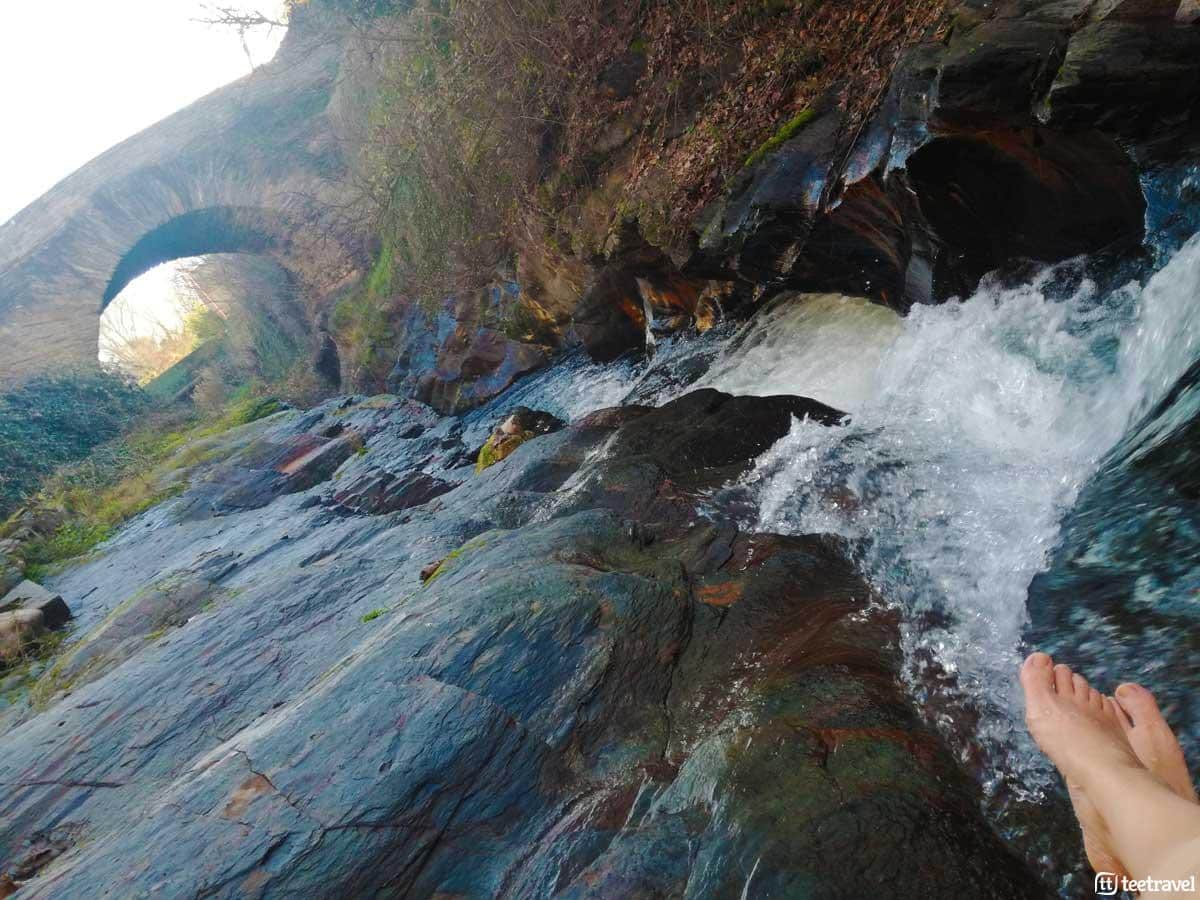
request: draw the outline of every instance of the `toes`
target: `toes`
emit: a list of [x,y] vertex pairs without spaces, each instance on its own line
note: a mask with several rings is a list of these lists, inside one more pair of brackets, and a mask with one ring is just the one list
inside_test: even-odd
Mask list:
[[1103,715],[1115,725],[1122,725],[1123,714],[1113,698],[1109,696],[1102,696]]
[[1163,716],[1153,695],[1147,689],[1135,684],[1122,684],[1116,691],[1115,704],[1120,712],[1130,744],[1143,765],[1165,780],[1177,794],[1195,802],[1196,793],[1178,740]]
[[1131,730],[1133,726],[1132,722],[1125,712],[1113,697],[1108,696],[1104,698],[1106,714],[1118,725],[1127,732]]
[[1046,653],[1035,652],[1026,659],[1020,670],[1020,680],[1026,694],[1045,694],[1054,690],[1054,676],[1052,660]]
[[1070,698],[1074,696],[1074,683],[1071,670],[1064,664],[1057,664],[1053,666],[1054,679],[1057,692],[1062,696]]
[[1089,697],[1090,687],[1085,678],[1075,672],[1072,676],[1072,681],[1075,698],[1077,703],[1086,706],[1089,701]]
[[1115,700],[1135,726],[1152,726],[1159,725],[1169,728],[1161,712],[1153,695],[1146,689],[1137,684],[1125,683],[1117,687],[1115,694]]
[[1094,688],[1088,688],[1088,705],[1092,711],[1098,714],[1104,714],[1104,698],[1102,694]]

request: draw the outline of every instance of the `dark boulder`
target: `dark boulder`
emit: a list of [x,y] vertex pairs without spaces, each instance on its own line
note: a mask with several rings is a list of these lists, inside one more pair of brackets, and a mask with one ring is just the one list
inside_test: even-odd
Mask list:
[[1038,115],[1046,124],[1069,129],[1094,127],[1130,140],[1163,139],[1167,134],[1187,124],[1200,100],[1200,29],[1153,22],[1127,21],[1111,18],[1084,27],[1072,36],[1062,65],[1045,98]]
[[955,35],[942,57],[937,85],[936,107],[938,115],[950,119],[960,118],[981,120],[1012,116],[1027,119],[1035,102],[1049,85],[1060,65],[1067,43],[1067,32],[1055,25],[1022,19],[1011,20],[997,19]]
[[942,133],[908,157],[907,175],[923,216],[944,247],[934,274],[944,294],[969,292],[984,273],[1019,257],[1054,262],[1080,254],[1138,246],[1143,235],[1145,204],[1134,163],[1113,140],[1094,130],[1065,134],[1055,130],[995,128]]
[[464,412],[485,403],[513,384],[518,378],[544,365],[549,358],[549,348],[526,338],[514,338],[511,318],[522,310],[526,299],[516,284],[506,280],[476,291],[469,291],[446,299],[437,310],[429,311],[412,302],[398,323],[400,353],[385,381],[388,391],[420,401],[447,415]]
[[1193,151],[1200,132],[1200,29],[1184,25],[1200,6],[1155,0],[1011,0],[997,4],[974,2],[956,5],[945,42],[929,41],[905,50],[877,111],[862,125],[845,129],[835,97],[818,104],[815,117],[772,155],[738,174],[726,196],[708,205],[693,223],[694,252],[681,268],[690,274],[737,279],[756,297],[782,290],[835,291],[868,296],[903,312],[916,303],[934,303],[973,291],[984,273],[1029,259],[1051,263],[1080,254],[1132,250],[1142,241],[1145,209],[1137,161],[1170,161]]
[[736,178],[729,193],[716,210],[710,210],[699,244],[702,259],[710,262],[693,261],[692,266],[713,269],[715,260],[724,260],[729,270],[741,279],[761,283],[770,283],[789,273],[819,214],[831,188],[830,177],[837,160],[842,117],[836,109],[826,109],[800,128],[799,132],[760,162],[748,167]]
[[757,397],[736,397],[711,389],[701,389],[646,413],[622,426],[611,454],[614,460],[645,458],[652,461],[675,481],[692,485],[727,479],[737,474],[750,462],[787,434],[795,420],[810,420],[829,427],[848,421],[848,415],[814,400],[793,396]]

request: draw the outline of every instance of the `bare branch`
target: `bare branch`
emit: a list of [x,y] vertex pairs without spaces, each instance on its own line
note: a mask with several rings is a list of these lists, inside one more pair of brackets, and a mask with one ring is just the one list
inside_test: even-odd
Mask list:
[[256,66],[246,36],[252,31],[264,27],[268,29],[268,34],[276,28],[288,28],[287,21],[267,15],[259,11],[249,11],[229,6],[202,4],[201,8],[205,11],[205,16],[195,19],[198,23],[212,26],[229,27],[236,31],[244,52],[252,69]]

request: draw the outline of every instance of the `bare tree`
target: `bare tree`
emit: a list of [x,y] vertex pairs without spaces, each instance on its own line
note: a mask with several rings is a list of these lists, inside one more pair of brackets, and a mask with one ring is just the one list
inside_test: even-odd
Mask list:
[[204,15],[194,21],[212,26],[230,27],[236,31],[247,59],[253,69],[255,64],[247,38],[250,33],[265,27],[269,33],[277,28],[288,28],[288,22],[284,19],[272,16],[256,10],[247,10],[229,6],[202,4]]
[[156,318],[148,320],[135,314],[127,305],[118,303],[111,305],[104,318],[100,332],[100,356],[103,361],[134,377],[141,383],[151,380],[192,351],[195,340],[184,324],[170,324]]
[[[110,304],[102,316],[99,339],[99,353],[101,360],[145,383],[156,377],[195,349],[200,336],[193,325],[199,312],[206,309],[224,319],[227,313],[220,304],[203,290],[191,273],[191,267],[185,264],[177,267],[169,294],[151,308],[136,309],[120,296]],[[165,316],[168,310],[174,310],[173,315]]]

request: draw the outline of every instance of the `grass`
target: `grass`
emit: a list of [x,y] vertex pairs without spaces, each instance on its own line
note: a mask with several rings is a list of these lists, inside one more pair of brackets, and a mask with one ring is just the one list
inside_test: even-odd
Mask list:
[[370,622],[380,617],[389,611],[387,608],[376,608],[362,616],[361,621],[365,624]]
[[244,394],[235,398],[224,414],[214,425],[215,433],[248,424],[274,414],[284,407],[278,398],[271,396],[261,397]]
[[0,392],[0,504],[0,517],[12,511],[57,467],[84,458],[97,446],[119,435],[130,427],[136,417],[146,409],[147,399],[139,389],[124,379],[98,369],[83,368],[73,371],[35,376],[16,386]]
[[816,117],[813,109],[805,109],[787,122],[775,133],[750,154],[745,161],[745,166],[749,167],[757,164],[774,154],[783,144],[794,137],[808,124]]
[[3,700],[10,704],[18,702],[29,693],[42,673],[42,665],[55,656],[68,636],[68,632],[65,629],[44,633],[33,640],[26,646],[18,660],[5,666],[0,663],[0,677],[10,685],[3,693]]
[[[278,398],[257,396],[245,390],[237,392],[221,413],[212,418],[174,413],[152,416],[131,433],[99,447],[85,461],[58,469],[42,482],[41,490],[31,499],[30,507],[66,513],[66,520],[51,533],[30,538],[20,547],[27,579],[40,582],[68,560],[79,558],[109,538],[121,524],[186,489],[186,471],[215,458],[221,451],[202,440],[267,417],[283,408]],[[0,528],[0,537],[18,523],[16,518]]]
[[372,268],[364,282],[336,302],[330,321],[338,343],[351,357],[353,370],[359,372],[358,380],[363,383],[382,383],[393,362],[391,350],[396,338],[390,315],[390,295],[395,275],[395,253],[391,241],[385,240]]

